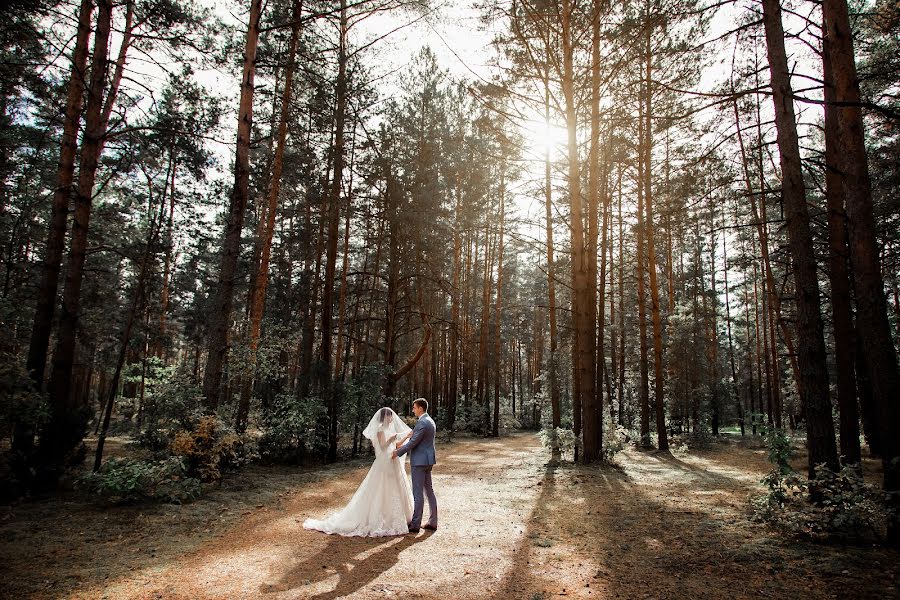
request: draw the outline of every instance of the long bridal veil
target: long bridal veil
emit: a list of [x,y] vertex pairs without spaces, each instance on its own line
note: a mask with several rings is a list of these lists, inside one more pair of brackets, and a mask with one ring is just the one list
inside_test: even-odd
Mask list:
[[344,508],[323,520],[308,519],[303,523],[304,528],[348,536],[380,536],[399,535],[408,533],[407,524],[412,517],[412,496],[410,484],[405,468],[406,460],[394,460],[391,455],[396,445],[411,429],[391,408],[385,407],[376,411],[362,434],[372,442],[375,452],[375,459],[367,475]]

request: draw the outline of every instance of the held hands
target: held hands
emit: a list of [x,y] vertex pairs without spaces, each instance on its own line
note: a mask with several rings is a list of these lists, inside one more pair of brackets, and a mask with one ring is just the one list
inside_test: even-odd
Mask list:
[[[411,438],[412,434],[412,430],[406,434],[406,436],[396,443],[396,448],[400,448],[407,440]],[[397,450],[396,450],[392,452],[392,459],[396,459],[397,457]]]

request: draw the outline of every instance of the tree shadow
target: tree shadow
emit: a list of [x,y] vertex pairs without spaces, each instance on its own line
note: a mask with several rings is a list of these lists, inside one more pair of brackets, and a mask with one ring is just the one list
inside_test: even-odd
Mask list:
[[671,467],[679,470],[688,474],[704,485],[711,487],[730,489],[743,484],[734,479],[718,473],[714,473],[678,459],[670,453],[666,452],[657,452],[655,453],[649,453],[644,455],[655,459]]
[[279,593],[308,586],[324,581],[337,575],[339,580],[333,590],[305,597],[311,600],[331,600],[351,594],[359,590],[382,574],[398,564],[400,554],[405,550],[428,539],[434,532],[425,530],[423,534],[388,538],[361,538],[332,535],[323,549],[314,555],[303,559],[282,574],[278,583],[262,585],[259,589],[261,594]]
[[551,513],[548,503],[556,494],[556,476],[558,471],[574,466],[552,459],[544,466],[544,474],[539,483],[540,491],[533,508],[528,518],[525,531],[514,552],[512,563],[501,585],[501,597],[531,597],[531,592],[538,587],[542,587],[532,568],[533,548],[536,539],[540,540],[539,526],[546,524],[546,519]]

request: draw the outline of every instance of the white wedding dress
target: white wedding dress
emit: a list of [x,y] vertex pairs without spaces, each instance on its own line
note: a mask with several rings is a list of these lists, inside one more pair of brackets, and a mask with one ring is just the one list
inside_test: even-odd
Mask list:
[[307,519],[303,524],[303,528],[347,536],[387,536],[408,534],[408,522],[412,519],[413,503],[410,482],[406,474],[404,458],[392,459],[392,453],[396,443],[412,430],[389,408],[381,408],[372,418],[362,435],[372,441],[375,452],[375,459],[368,473],[346,506],[323,520]]

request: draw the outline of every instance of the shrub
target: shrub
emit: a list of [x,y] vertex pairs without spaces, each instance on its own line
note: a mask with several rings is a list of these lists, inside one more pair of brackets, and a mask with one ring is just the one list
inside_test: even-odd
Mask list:
[[[762,479],[768,492],[751,498],[751,509],[756,520],[768,522],[791,532],[822,540],[833,538],[845,540],[872,540],[883,539],[889,510],[880,490],[864,482],[857,466],[843,466],[839,472],[833,472],[823,464],[816,465],[814,478],[808,481],[790,467],[789,461],[793,454],[790,438],[781,431],[773,429],[766,434],[769,459],[774,468]],[[808,502],[809,489],[816,490],[817,503]]]
[[129,503],[141,501],[156,501],[178,503],[188,502],[199,497],[202,487],[199,479],[187,476],[187,469],[184,459],[172,457],[161,461],[142,461],[110,459],[105,463],[99,472],[87,474],[78,480],[79,487],[111,503]]
[[820,523],[814,532],[849,539],[883,538],[886,532],[884,528],[887,521],[888,511],[882,491],[864,482],[857,466],[843,466],[839,472],[833,472],[822,464],[815,467],[815,479],[809,484],[816,488],[822,499],[816,507]]
[[614,425],[611,420],[607,417],[604,422],[603,437],[603,456],[605,462],[611,463],[616,455],[624,449],[629,439],[629,432],[623,425]]
[[319,397],[297,398],[290,394],[279,394],[274,400],[261,414],[261,422],[262,436],[259,443],[261,455],[266,459],[279,462],[296,463],[302,462],[309,452],[316,453],[324,452],[327,446],[327,437],[324,432],[318,433],[316,423],[326,415],[326,408]]
[[558,446],[560,452],[566,454],[573,453],[576,446],[580,448],[582,443],[580,438],[575,435],[573,430],[564,428],[557,428],[555,429],[547,428],[541,430],[538,435],[542,444],[545,448],[552,449],[555,441]]
[[790,438],[781,430],[772,428],[764,431],[768,453],[768,460],[774,467],[761,481],[769,490],[764,494],[751,499],[751,504],[754,515],[757,520],[776,522],[780,520],[788,500],[804,495],[807,491],[806,482],[792,468],[789,463],[793,455],[793,450]]
[[16,423],[23,424],[35,429],[45,422],[49,414],[46,399],[40,394],[35,391],[27,371],[16,354],[5,352],[0,352],[0,437],[5,438],[11,437]]
[[158,451],[167,449],[176,431],[193,429],[203,414],[202,392],[193,382],[188,374],[177,371],[173,368],[161,369],[160,378],[148,382],[143,411],[144,424],[138,438],[142,446]]
[[225,470],[243,465],[252,460],[253,452],[249,447],[245,448],[245,440],[230,429],[217,416],[207,415],[200,418],[192,428],[177,432],[171,446],[172,455],[184,458],[187,473],[205,482],[220,481]]

